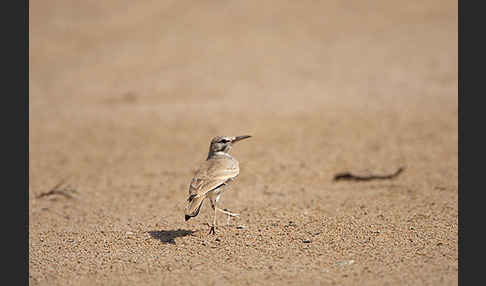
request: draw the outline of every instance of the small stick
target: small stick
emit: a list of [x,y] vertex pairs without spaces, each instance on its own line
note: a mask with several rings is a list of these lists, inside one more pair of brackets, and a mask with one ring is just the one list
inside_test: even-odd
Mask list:
[[43,197],[57,194],[65,196],[69,198],[73,198],[73,196],[67,192],[76,192],[76,190],[72,189],[59,189],[60,186],[64,183],[65,179],[63,179],[53,187],[47,192],[42,193],[37,196],[36,198],[41,198]]
[[401,173],[402,173],[405,168],[406,167],[400,167],[395,173],[386,175],[375,175],[363,176],[355,175],[349,172],[341,173],[335,175],[333,181],[345,180],[354,181],[366,181],[375,180],[392,179],[399,175]]

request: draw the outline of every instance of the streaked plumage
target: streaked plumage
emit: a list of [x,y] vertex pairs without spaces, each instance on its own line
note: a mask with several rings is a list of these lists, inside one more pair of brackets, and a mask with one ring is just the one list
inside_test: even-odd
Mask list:
[[222,193],[228,188],[231,183],[239,174],[239,166],[238,161],[229,154],[233,144],[239,141],[251,137],[249,136],[239,136],[235,137],[221,136],[217,136],[212,139],[206,161],[202,163],[192,180],[189,187],[189,194],[185,211],[185,219],[186,221],[193,217],[197,216],[201,208],[204,199],[208,198],[215,212],[213,222],[210,233],[214,233],[214,228],[216,224],[216,211],[222,212],[228,215],[228,220],[230,216],[238,216],[238,215],[217,207],[216,205]]

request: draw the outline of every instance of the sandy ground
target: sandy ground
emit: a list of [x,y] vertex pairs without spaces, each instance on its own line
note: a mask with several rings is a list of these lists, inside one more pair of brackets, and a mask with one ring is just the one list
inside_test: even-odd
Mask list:
[[[456,285],[458,277],[458,188],[457,1],[107,1],[62,1],[30,1],[30,50],[29,281],[31,285]],[[198,217],[185,223],[183,211],[192,175],[207,154],[209,140],[216,135],[247,135],[254,136],[234,147],[232,153],[240,162],[240,175],[231,189],[222,196],[221,206],[242,214],[225,227],[225,217],[220,215],[216,236],[208,235],[212,211],[205,203]],[[362,182],[333,182],[333,176],[340,172],[389,174],[404,165],[407,169],[394,180]],[[64,180],[59,188],[71,195],[42,195]]]

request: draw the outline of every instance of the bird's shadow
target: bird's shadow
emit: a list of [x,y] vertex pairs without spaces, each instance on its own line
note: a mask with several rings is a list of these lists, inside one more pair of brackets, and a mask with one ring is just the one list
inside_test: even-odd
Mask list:
[[169,244],[176,244],[175,239],[175,238],[182,237],[189,235],[191,235],[195,232],[191,230],[177,229],[179,230],[167,230],[153,231],[149,231],[149,233],[152,238],[160,240],[162,243]]

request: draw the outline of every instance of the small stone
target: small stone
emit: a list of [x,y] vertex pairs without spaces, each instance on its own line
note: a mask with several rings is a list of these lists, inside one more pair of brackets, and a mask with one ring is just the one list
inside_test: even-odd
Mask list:
[[295,222],[291,221],[289,221],[287,225],[283,226],[286,227],[296,227],[297,225]]
[[235,228],[240,229],[244,229],[247,227],[243,225],[239,225]]
[[341,266],[350,265],[354,263],[354,260],[345,260],[343,261],[337,262],[336,265]]
[[220,242],[221,241],[220,238],[217,238],[214,240]]
[[128,231],[127,230],[126,235],[133,235],[134,233],[130,231]]
[[313,241],[311,240],[302,240],[303,243],[310,243]]

